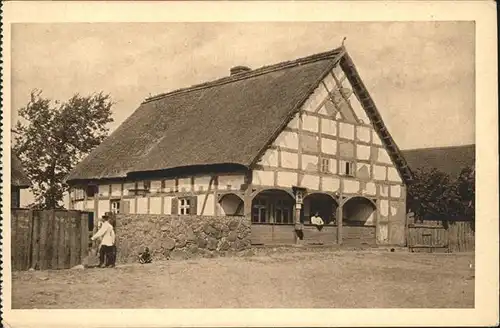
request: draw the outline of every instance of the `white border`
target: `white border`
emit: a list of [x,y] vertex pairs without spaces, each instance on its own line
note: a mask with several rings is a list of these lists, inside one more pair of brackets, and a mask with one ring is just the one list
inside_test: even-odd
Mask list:
[[[10,310],[10,263],[5,262],[2,269],[3,279],[7,284],[2,297],[5,324],[12,327],[41,327],[42,323],[48,327],[91,326],[137,327],[142,326],[301,326],[447,326],[498,325],[498,230],[498,170],[497,59],[497,47],[495,3],[491,1],[442,1],[384,2],[380,1],[324,2],[100,2],[44,2],[3,2],[3,76],[3,164],[2,172],[5,186],[2,202],[4,213],[10,213],[10,153],[10,70],[10,24],[18,22],[154,22],[195,21],[199,22],[222,21],[385,21],[476,20],[476,137],[477,179],[476,276],[475,309],[441,309],[437,310],[387,309],[306,309],[260,310],[256,309],[240,310],[73,310]],[[3,220],[3,245],[10,245],[10,220]],[[10,259],[10,247],[3,247],[4,258]]]

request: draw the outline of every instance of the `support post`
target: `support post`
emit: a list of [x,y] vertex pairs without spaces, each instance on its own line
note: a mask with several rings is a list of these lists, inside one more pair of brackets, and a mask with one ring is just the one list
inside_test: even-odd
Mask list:
[[300,244],[302,239],[303,239],[303,229],[301,221],[300,222],[301,210],[303,205],[303,201],[305,190],[306,189],[295,187],[293,189],[295,195],[294,216],[294,224],[295,238],[295,242],[296,244]]
[[303,235],[303,229],[302,224],[300,221],[300,219],[302,204],[295,204],[294,209],[294,216],[295,236],[295,243],[297,244],[301,244],[301,242]]
[[338,230],[337,235],[337,242],[340,246],[342,243],[342,235],[343,217],[343,205],[342,196],[338,199],[340,199],[340,203],[338,209],[338,215],[337,226]]
[[244,194],[244,214],[245,218],[251,222],[252,206],[251,187],[252,186],[248,186],[248,187]]
[[294,221],[295,225],[301,227],[300,217],[301,213],[301,210],[302,204],[295,204],[294,209]]

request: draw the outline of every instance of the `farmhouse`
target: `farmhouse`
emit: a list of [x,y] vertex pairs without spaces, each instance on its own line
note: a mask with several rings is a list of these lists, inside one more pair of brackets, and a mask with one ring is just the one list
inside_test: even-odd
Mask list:
[[22,189],[29,188],[31,185],[30,181],[24,170],[21,162],[17,156],[12,153],[11,156],[11,208],[20,208],[20,190]]
[[[71,203],[74,209],[91,211],[100,217],[107,211],[138,214],[161,214],[209,216],[243,216],[251,221],[251,244],[334,243],[355,243],[405,245],[406,185],[412,178],[411,172],[385,125],[344,45],[331,51],[256,69],[240,66],[232,67],[227,77],[146,99],[129,118],[72,171],[67,180],[71,187]],[[325,223],[322,230],[310,224],[310,219],[317,212]]]
[[404,156],[412,170],[420,169],[425,170],[436,169],[449,175],[452,179],[456,179],[465,167],[475,167],[475,147],[474,143],[469,145],[454,146],[423,148],[402,150]]

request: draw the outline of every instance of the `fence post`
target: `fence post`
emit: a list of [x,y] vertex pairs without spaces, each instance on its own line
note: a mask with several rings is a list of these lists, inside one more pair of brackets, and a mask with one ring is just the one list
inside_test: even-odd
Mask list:
[[88,245],[89,241],[88,220],[88,213],[84,212],[80,215],[81,224],[80,227],[80,232],[81,258],[80,262],[83,262],[85,258],[89,255]]
[[32,259],[31,268],[35,269],[39,269],[40,267],[40,259],[39,255],[40,251],[40,237],[41,239],[40,230],[40,213],[38,210],[37,212],[33,211],[33,238]]
[[11,213],[11,271],[18,270],[17,259],[17,254],[18,250],[17,243],[17,231],[18,213],[19,212],[12,208]]
[[26,266],[28,269],[34,267],[34,257],[33,255],[35,247],[36,241],[36,237],[34,217],[33,209],[31,209],[30,208],[28,217],[29,217],[28,243],[29,243],[26,261]]
[[73,265],[76,265],[81,264],[82,259],[81,256],[81,236],[80,238],[81,230],[81,224],[82,224],[80,211],[79,211],[75,214],[74,212],[74,217],[73,217],[75,225],[74,234],[74,239],[75,249],[74,247],[73,252],[75,255],[75,261]]
[[[69,216],[70,222],[70,246],[69,244],[70,252],[70,267],[72,267],[78,264],[77,262],[80,255],[80,253],[77,254],[77,252],[79,244],[79,239],[77,242],[77,238],[79,231],[76,230],[80,227],[77,223],[79,216],[74,214],[76,213],[75,212],[71,211]],[[78,215],[80,213],[78,212],[77,212]]]
[[60,216],[56,216],[59,226],[59,238],[57,247],[58,247],[57,265],[57,269],[64,269],[66,265],[65,256],[66,258],[65,250],[66,226],[66,222],[65,218]]
[[413,218],[414,218],[414,214],[407,213],[405,216],[405,232],[404,230],[405,236],[405,248],[406,246],[409,250],[410,248],[410,244],[409,240],[410,236],[409,229],[410,219]]
[[40,219],[39,221],[40,229],[40,239],[38,249],[38,254],[39,268],[42,270],[46,269],[48,266],[47,246],[49,218],[45,211],[39,211],[39,215]]
[[60,241],[59,240],[60,232],[59,234],[60,226],[59,221],[55,214],[55,210],[50,210],[50,217],[53,225],[52,234],[52,240],[50,241],[52,246],[51,249],[51,263],[50,268],[53,269],[57,269],[58,267],[58,254],[59,248],[58,246]]
[[16,222],[16,238],[12,248],[15,250],[14,255],[14,259],[18,270],[27,270],[30,268],[30,264],[32,247],[32,226],[33,228],[32,220],[31,211],[22,209],[19,211],[21,215],[17,217]]

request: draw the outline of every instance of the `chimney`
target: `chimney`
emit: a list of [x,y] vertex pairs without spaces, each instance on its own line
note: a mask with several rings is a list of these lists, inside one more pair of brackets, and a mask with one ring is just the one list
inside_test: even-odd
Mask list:
[[232,76],[238,74],[245,73],[250,71],[252,70],[248,67],[244,66],[235,66],[230,69],[230,75]]

